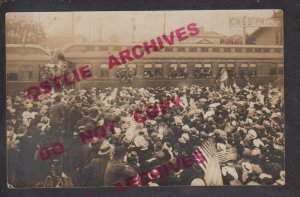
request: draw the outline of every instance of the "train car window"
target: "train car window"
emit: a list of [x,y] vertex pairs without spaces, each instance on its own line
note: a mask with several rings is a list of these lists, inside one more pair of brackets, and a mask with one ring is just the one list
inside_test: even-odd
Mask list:
[[213,52],[220,52],[220,48],[213,48]]
[[18,66],[16,65],[8,65],[7,68],[6,72],[7,71],[6,75],[7,77],[7,81],[17,81],[18,79]]
[[269,48],[265,48],[264,47],[263,52],[270,52],[270,49]]
[[136,70],[136,64],[128,64],[127,71],[128,72],[129,72],[134,75],[136,75],[137,71]]
[[281,49],[279,48],[277,48],[275,49],[274,50],[275,53],[280,53],[281,51]]
[[185,52],[185,48],[183,47],[178,47],[177,50],[179,52]]
[[206,63],[205,65],[204,63],[203,72],[203,78],[211,78],[212,76],[211,64],[210,63]]
[[114,51],[114,46],[108,46],[108,51]]
[[244,63],[242,63],[240,67],[240,75],[241,77],[246,79],[247,77],[248,79],[248,64]]
[[7,81],[18,81],[18,74],[16,73],[7,73]]
[[163,75],[163,73],[162,64],[155,64],[154,69],[154,73],[155,77],[162,77]]
[[226,67],[228,73],[228,77],[231,79],[235,77],[235,65],[232,63],[228,63],[227,65],[227,69]]
[[24,81],[28,81],[32,80],[32,71],[22,71],[22,80]]
[[204,52],[208,52],[208,48],[206,47],[204,47],[200,49],[202,50],[200,51]]
[[283,75],[284,73],[284,65],[282,64],[278,64],[278,73],[279,75]]
[[256,77],[257,75],[257,65],[253,63],[249,64],[249,73],[250,77]]
[[197,78],[203,78],[203,65],[201,64],[195,64],[194,67],[194,77]]
[[128,68],[136,68],[136,64],[128,64]]
[[188,71],[187,64],[180,64],[179,68],[180,66],[179,71],[179,77],[180,79],[185,78],[189,77],[188,76]]
[[101,51],[108,51],[108,46],[101,46],[99,47]]
[[125,80],[126,76],[126,72],[127,70],[125,66],[126,65],[121,65],[117,67],[116,77],[121,79],[124,80]]
[[247,47],[246,52],[250,53],[254,51],[253,50],[252,48],[248,48]]
[[277,73],[277,69],[276,65],[273,64],[270,68],[270,75],[273,76],[279,74]]
[[166,47],[165,50],[167,52],[171,52],[172,50],[172,48],[170,47]]
[[224,52],[231,52],[231,48],[224,48]]
[[262,49],[260,48],[255,48],[255,52],[262,52]]
[[153,65],[151,64],[145,64],[144,67],[144,77],[154,77],[153,68],[152,69]]
[[101,64],[100,67],[100,77],[103,78],[108,78],[109,77],[109,73],[108,66],[107,64]]
[[257,68],[256,64],[250,63],[251,64],[242,63],[241,65],[240,72],[240,76],[245,79],[252,78],[257,76]]
[[170,77],[173,79],[179,79],[179,72],[178,69],[179,71],[178,66],[177,64],[170,64]]
[[127,74],[127,77],[131,77],[136,76],[137,72],[137,68],[136,70],[137,65],[135,64],[128,64],[127,72],[126,76]]
[[88,51],[93,51],[94,50],[94,46],[88,46],[86,47]]
[[122,49],[122,47],[118,46],[114,46],[113,49],[115,51],[121,51]]
[[227,74],[228,72],[228,76],[231,80],[234,76],[235,74],[235,67],[233,63],[230,63],[226,65],[227,64],[222,63],[220,64],[218,64],[218,75],[219,75],[222,69],[225,68],[226,68]]
[[118,66],[117,70],[116,77],[122,79],[122,81],[126,79],[127,78],[128,80],[132,80],[135,75],[136,77],[137,72],[136,71],[136,64],[130,64],[126,65],[122,65]]
[[191,47],[190,50],[190,52],[197,52],[197,48],[195,47]]
[[145,63],[144,68],[152,68],[152,64],[146,64]]
[[108,68],[108,64],[101,64],[100,67],[100,69],[103,69]]
[[242,52],[242,48],[235,48],[235,52]]

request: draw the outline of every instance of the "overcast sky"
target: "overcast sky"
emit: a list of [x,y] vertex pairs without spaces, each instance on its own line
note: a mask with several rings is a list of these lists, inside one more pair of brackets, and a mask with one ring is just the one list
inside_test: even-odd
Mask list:
[[[196,22],[200,27],[204,27],[204,32],[213,31],[226,35],[232,35],[237,34],[242,35],[242,27],[229,27],[229,17],[241,17],[245,16],[250,17],[271,17],[274,11],[275,10],[221,10],[217,11],[207,10],[202,11],[148,11],[104,12],[63,12],[9,13],[10,16],[18,15],[24,18],[28,17],[38,22],[42,23],[45,31],[48,36],[59,35],[72,35],[72,31],[76,35],[81,35],[91,41],[96,41],[102,38],[103,42],[109,42],[113,34],[118,38],[120,42],[132,42],[133,38],[135,42],[142,42],[163,34],[164,30],[164,20],[165,22],[165,32],[168,33],[170,31],[186,25],[192,22]],[[246,33],[252,33],[256,28],[246,28]],[[72,18],[74,19],[72,24]]]

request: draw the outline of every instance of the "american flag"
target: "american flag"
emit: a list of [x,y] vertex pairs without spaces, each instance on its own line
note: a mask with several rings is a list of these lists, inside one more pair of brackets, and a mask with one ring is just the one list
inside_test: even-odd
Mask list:
[[218,160],[219,158],[220,163],[227,163],[229,161],[237,160],[237,149],[234,147],[227,149],[226,150],[217,152]]
[[204,158],[205,156],[205,161],[204,161],[198,165],[201,167],[205,174],[204,179],[206,185],[212,185],[210,186],[217,185],[223,185],[222,175],[221,172],[220,163],[216,146],[215,142],[211,139],[209,139],[205,141],[197,148],[203,153]]

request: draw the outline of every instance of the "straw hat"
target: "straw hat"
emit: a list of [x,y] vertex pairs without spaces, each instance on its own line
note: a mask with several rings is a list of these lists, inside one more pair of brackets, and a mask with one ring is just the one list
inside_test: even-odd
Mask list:
[[112,150],[112,145],[107,141],[103,141],[103,142],[100,147],[100,150],[98,152],[99,155],[105,155],[111,152]]
[[250,173],[254,172],[253,171],[251,163],[247,162],[242,162],[242,167],[246,172]]
[[26,111],[22,113],[22,117],[26,119],[32,118],[31,117],[31,113],[28,111]]
[[251,129],[249,131],[248,129],[248,134],[250,139],[255,139],[257,136],[257,134],[255,130]]
[[139,147],[140,147],[143,142],[144,144],[145,139],[142,135],[138,135],[140,136],[135,137],[133,141],[136,146]]
[[192,186],[205,186],[205,183],[203,179],[199,178],[196,178],[192,180],[191,185]]
[[188,125],[184,125],[183,127],[182,125],[182,130],[186,132],[190,131],[190,127]]
[[238,174],[235,168],[234,167],[224,166],[221,171],[222,171],[222,175],[225,176],[227,176],[227,174],[231,175],[236,181],[238,178]]
[[253,142],[254,146],[259,148],[260,146],[264,146],[264,143],[259,139],[254,139]]

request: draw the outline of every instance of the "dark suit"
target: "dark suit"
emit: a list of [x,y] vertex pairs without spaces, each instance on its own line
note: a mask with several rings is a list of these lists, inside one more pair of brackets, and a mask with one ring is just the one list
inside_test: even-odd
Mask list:
[[109,158],[105,156],[101,156],[103,157],[92,159],[90,163],[86,166],[84,168],[83,172],[84,176],[86,179],[86,185],[89,186],[99,187],[104,185],[104,178],[105,172]]
[[82,119],[82,117],[83,117],[81,112],[79,108],[75,106],[72,106],[70,110],[68,115],[67,130],[67,135],[72,135],[72,134],[75,130],[75,128],[77,124],[78,121]]
[[130,177],[135,177],[137,174],[136,170],[128,165],[129,164],[119,160],[112,160],[108,162],[105,173],[104,182],[104,186],[113,186],[115,183],[120,182],[123,186],[125,180]]

